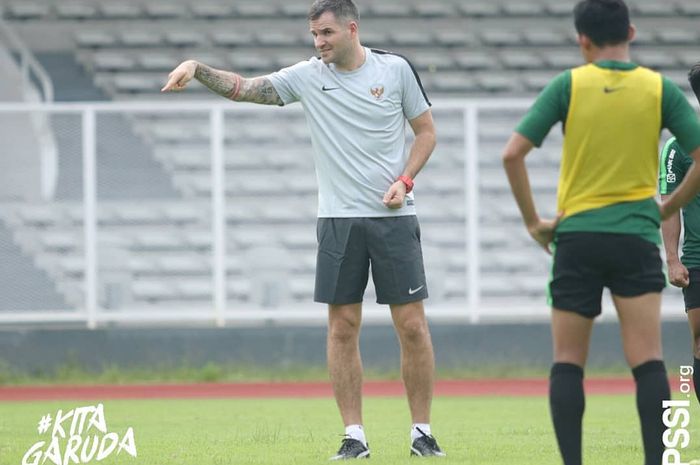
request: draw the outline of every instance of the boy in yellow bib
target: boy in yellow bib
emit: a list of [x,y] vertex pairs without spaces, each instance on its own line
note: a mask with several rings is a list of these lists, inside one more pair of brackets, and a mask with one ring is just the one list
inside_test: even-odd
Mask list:
[[[700,157],[700,122],[678,87],[660,74],[630,62],[629,45],[636,33],[623,0],[582,0],[573,9],[580,50],[587,64],[561,73],[548,84],[517,128],[504,149],[503,162],[509,181],[529,233],[546,250],[555,254],[549,290],[552,318],[554,360],[550,377],[550,410],[559,447],[565,465],[581,465],[581,427],[584,408],[583,375],[594,317],[600,314],[602,290],[609,287],[620,320],[623,350],[637,385],[637,401],[646,465],[660,465],[664,454],[662,400],[670,399],[668,380],[662,358],[660,328],[660,301],[665,282],[659,250],[661,221],[675,212],[700,190],[700,171],[691,166],[682,185],[660,206],[655,201],[660,130],[667,127],[695,161]],[[524,159],[534,146],[540,146],[552,126],[561,120],[565,134],[558,191],[558,217],[553,220],[540,219],[535,208]]]

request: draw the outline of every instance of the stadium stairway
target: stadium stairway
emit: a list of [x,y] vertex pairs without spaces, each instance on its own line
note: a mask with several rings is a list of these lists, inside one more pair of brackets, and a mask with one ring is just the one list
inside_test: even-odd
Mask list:
[[[123,115],[99,115],[97,121],[98,158],[97,162],[98,180],[98,195],[100,199],[130,199],[177,198],[179,195],[173,186],[170,178],[156,161],[150,147],[134,133],[130,122]],[[110,99],[93,82],[92,77],[85,73],[84,68],[76,62],[72,53],[41,53],[36,56],[52,78],[55,86],[55,101],[101,101]],[[70,116],[56,116],[54,120],[55,133],[59,151],[60,166],[57,193],[56,197],[60,200],[76,200],[82,197],[82,153],[79,145],[80,121],[78,117]]]
[[30,257],[22,253],[20,249],[14,244],[11,233],[6,227],[4,223],[0,222],[0,276],[13,276],[13,279],[0,279],[0,311],[15,310],[29,311],[46,309],[55,310],[67,309],[69,308],[61,295],[56,291],[54,283],[45,272],[37,268]]

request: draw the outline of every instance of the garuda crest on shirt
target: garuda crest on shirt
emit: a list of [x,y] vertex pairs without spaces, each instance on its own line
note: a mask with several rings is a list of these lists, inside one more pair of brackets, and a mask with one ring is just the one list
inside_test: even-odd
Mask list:
[[376,100],[381,100],[382,97],[384,92],[384,86],[380,84],[376,84],[372,86],[371,86],[370,90],[371,94],[375,97]]

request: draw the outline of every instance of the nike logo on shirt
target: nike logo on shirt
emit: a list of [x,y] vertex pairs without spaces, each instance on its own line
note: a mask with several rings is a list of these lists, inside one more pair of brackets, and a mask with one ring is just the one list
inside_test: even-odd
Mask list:
[[339,89],[339,87],[326,87],[325,84],[322,88],[322,91],[330,91]]
[[615,92],[624,88],[625,87],[607,87],[607,86],[603,88],[605,94]]

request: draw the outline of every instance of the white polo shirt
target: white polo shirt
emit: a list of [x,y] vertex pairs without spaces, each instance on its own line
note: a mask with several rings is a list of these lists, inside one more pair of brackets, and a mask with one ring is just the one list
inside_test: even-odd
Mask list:
[[382,202],[385,193],[403,171],[408,159],[405,141],[405,122],[419,116],[429,109],[430,104],[415,71],[405,58],[387,52],[365,48],[366,58],[362,66],[350,72],[339,72],[333,64],[327,65],[315,57],[271,74],[269,78],[284,104],[302,102],[311,136],[319,191],[318,217],[375,217],[415,215],[413,192],[408,194],[401,209],[389,209]]

